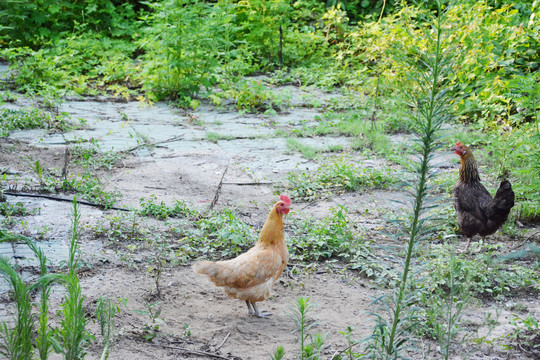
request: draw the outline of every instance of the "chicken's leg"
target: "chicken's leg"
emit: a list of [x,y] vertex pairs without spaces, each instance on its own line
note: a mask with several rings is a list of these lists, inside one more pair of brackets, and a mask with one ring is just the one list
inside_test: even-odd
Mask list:
[[252,306],[252,304],[250,302],[246,300],[247,301],[245,301],[248,308],[248,315],[251,316],[256,315],[256,313]]
[[471,236],[467,238],[469,239],[468,240],[465,248],[463,251],[463,253],[466,253],[467,252],[470,245],[470,243],[472,239],[475,236]]
[[261,312],[257,307],[255,302],[248,302],[248,308],[250,303],[254,311],[254,313],[250,313],[250,315],[256,316],[260,318],[265,318],[270,316],[273,314],[266,312]]

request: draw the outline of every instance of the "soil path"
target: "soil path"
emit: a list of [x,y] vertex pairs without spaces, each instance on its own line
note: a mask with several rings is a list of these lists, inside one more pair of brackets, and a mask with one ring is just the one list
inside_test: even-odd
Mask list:
[[[304,90],[292,89],[291,108],[288,113],[271,118],[202,106],[194,112],[187,113],[159,103],[152,107],[141,107],[138,102],[120,103],[90,99],[83,101],[66,101],[59,110],[70,114],[72,119],[83,119],[84,127],[61,135],[41,130],[17,131],[0,140],[0,168],[12,178],[10,185],[19,190],[39,181],[28,165],[37,159],[49,169],[62,169],[66,147],[82,139],[81,146],[89,146],[88,140],[97,139],[101,150],[127,151],[128,155],[115,168],[95,174],[108,182],[107,189],[122,193],[118,206],[137,207],[141,198],[153,195],[168,204],[176,200],[186,201],[192,207],[206,209],[214,197],[223,173],[227,168],[217,208],[234,208],[246,223],[259,230],[268,214],[268,207],[276,201],[275,186],[285,181],[290,172],[317,169],[317,163],[287,149],[287,139],[276,132],[312,126],[324,110],[308,107]],[[318,324],[311,332],[325,335],[324,358],[328,360],[348,347],[343,331],[352,326],[354,340],[371,334],[374,319],[367,314],[373,297],[382,293],[373,289],[368,279],[355,278],[355,274],[320,267],[298,272],[293,276],[283,275],[274,288],[274,296],[259,306],[274,314],[268,319],[249,318],[244,303],[230,298],[203,277],[195,275],[188,266],[165,269],[162,279],[163,294],[161,299],[154,297],[155,283],[144,271],[131,269],[121,254],[108,246],[107,239],[94,237],[96,226],[116,213],[82,205],[81,212],[83,258],[86,266],[81,278],[88,313],[93,314],[98,296],[107,295],[113,299],[128,299],[117,320],[119,334],[110,359],[209,359],[200,352],[215,354],[230,359],[268,359],[278,346],[284,346],[288,360],[298,356],[297,334],[290,313],[298,297],[308,297],[315,307],[310,315]],[[10,203],[20,202],[32,212],[15,229],[39,240],[53,266],[57,266],[65,259],[69,234],[71,204],[41,199],[7,197]],[[297,212],[319,218],[328,214],[330,208],[344,204],[350,211],[351,217],[369,230],[385,224],[377,209],[397,209],[394,200],[403,200],[403,193],[376,191],[364,194],[353,193],[311,203],[293,203]],[[13,257],[27,270],[36,265],[23,245],[0,244],[0,255]],[[298,139],[302,144],[326,149],[337,144],[347,150],[351,138],[320,137],[315,139]],[[9,320],[14,311],[7,286],[0,287],[0,319]],[[499,359],[499,353],[486,355],[482,346],[466,352],[471,359]],[[33,104],[21,97],[17,102],[1,105],[5,109],[21,110]],[[471,322],[481,323],[484,318],[478,316],[494,309],[480,307],[470,311]],[[312,91],[308,97],[323,104],[336,96]],[[384,160],[358,158],[360,164],[369,167],[387,166]],[[150,304],[157,304],[152,309],[162,308],[155,323],[146,312]],[[88,359],[98,359],[100,347],[95,343],[90,347]],[[57,288],[52,297],[55,306],[59,305],[63,295]],[[538,311],[539,299],[528,299],[532,311]],[[160,325],[152,342],[143,340],[143,336],[152,337],[152,327]],[[441,167],[452,168],[447,156],[443,158]],[[92,333],[99,334],[97,323],[89,323]],[[525,359],[505,352],[504,358]]]

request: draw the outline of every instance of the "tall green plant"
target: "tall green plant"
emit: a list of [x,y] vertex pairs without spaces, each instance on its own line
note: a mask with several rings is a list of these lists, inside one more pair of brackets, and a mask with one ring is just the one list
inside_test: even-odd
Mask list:
[[406,98],[411,109],[411,131],[416,137],[412,145],[418,155],[416,160],[410,163],[409,169],[414,173],[415,180],[405,185],[411,197],[409,214],[406,220],[397,223],[401,231],[397,240],[406,239],[405,247],[399,252],[404,256],[398,260],[402,266],[400,278],[391,296],[383,296],[375,301],[379,308],[386,310],[386,317],[376,313],[376,325],[367,348],[370,358],[387,359],[397,359],[403,357],[403,351],[410,339],[410,329],[415,326],[418,313],[416,305],[419,298],[416,275],[418,270],[416,259],[419,248],[424,240],[428,239],[435,229],[428,227],[426,223],[430,216],[428,212],[436,207],[430,202],[429,195],[430,184],[436,175],[431,165],[437,145],[438,133],[442,125],[451,116],[448,108],[450,101],[446,80],[451,68],[453,59],[448,44],[444,28],[445,16],[448,12],[442,10],[441,1],[438,0],[436,15],[432,15],[425,21],[430,25],[424,39],[428,43],[427,52],[415,48],[412,56],[406,59],[411,70],[408,75],[409,82],[404,90]]
[[[319,324],[311,319],[308,314],[312,311],[313,307],[308,298],[299,297],[293,309],[291,316],[297,328],[293,332],[298,333],[297,341],[300,345],[300,356],[301,360],[313,360],[318,359],[324,343],[324,336],[320,334],[312,335],[310,330]],[[280,351],[276,351],[276,357],[279,352]]]
[[97,301],[96,310],[96,316],[100,324],[101,334],[103,338],[103,347],[101,356],[99,360],[107,360],[109,356],[112,343],[114,337],[115,325],[114,318],[117,311],[119,312],[119,307],[112,302],[109,297],[105,296],[101,296]]
[[79,228],[80,214],[76,197],[74,197],[73,202],[72,224],[70,233],[71,237],[68,262],[68,273],[62,276],[62,281],[66,287],[67,291],[62,308],[62,312],[61,327],[57,331],[54,338],[53,344],[55,351],[63,355],[64,360],[78,360],[84,358],[86,351],[86,346],[90,339],[90,334],[85,330],[87,321],[83,305],[84,298],[80,284],[77,276],[79,249],[79,238],[80,232]]
[[447,266],[444,269],[444,283],[440,283],[431,290],[423,293],[421,301],[425,308],[425,317],[428,324],[433,335],[439,344],[441,353],[445,360],[449,360],[454,339],[459,329],[459,324],[463,311],[467,306],[471,298],[471,293],[470,289],[472,281],[470,281],[470,272],[466,265],[467,264],[456,256],[457,243],[451,245]]
[[35,324],[35,317],[31,311],[32,305],[31,305],[29,289],[19,274],[12,267],[7,258],[0,256],[0,274],[4,276],[11,285],[17,309],[17,316],[15,320],[15,325],[12,329],[5,321],[0,326],[0,354],[11,360],[27,360],[32,358],[34,350],[33,345],[33,336]]
[[[49,303],[51,284],[49,283],[43,283],[40,287],[39,321],[39,327],[37,331],[36,346],[41,360],[47,360],[52,348],[51,338],[52,332],[49,327]],[[40,263],[40,267],[41,277],[44,278],[47,274],[47,259],[42,249],[35,244],[31,239],[26,239],[27,244],[37,257]]]

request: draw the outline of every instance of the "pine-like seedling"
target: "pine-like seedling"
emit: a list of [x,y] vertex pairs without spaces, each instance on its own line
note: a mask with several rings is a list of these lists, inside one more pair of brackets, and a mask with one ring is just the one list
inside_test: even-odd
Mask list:
[[413,143],[408,145],[416,155],[408,163],[409,174],[404,178],[412,178],[402,186],[411,199],[407,204],[408,210],[403,220],[395,221],[399,231],[395,236],[396,245],[391,248],[392,259],[399,265],[399,278],[391,294],[387,294],[373,301],[379,311],[375,315],[376,323],[366,349],[369,358],[380,359],[397,359],[405,357],[405,351],[410,344],[412,330],[418,323],[419,310],[418,305],[420,292],[419,273],[422,268],[418,261],[417,256],[422,244],[433,236],[436,231],[428,222],[433,219],[434,198],[430,196],[430,187],[437,173],[433,166],[434,155],[440,144],[439,130],[450,117],[449,106],[451,102],[449,91],[448,78],[454,59],[444,27],[446,13],[442,8],[441,1],[437,1],[437,9],[435,14],[420,8],[418,14],[428,14],[424,24],[419,24],[419,28],[427,30],[424,35],[425,49],[402,49],[402,60],[409,70],[402,90],[410,110],[410,130],[414,137]]

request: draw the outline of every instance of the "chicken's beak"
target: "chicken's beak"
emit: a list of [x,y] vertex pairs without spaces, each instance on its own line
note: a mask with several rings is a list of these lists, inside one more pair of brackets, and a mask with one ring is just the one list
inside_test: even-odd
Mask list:
[[455,152],[457,150],[455,146],[453,146],[450,150],[453,152]]

